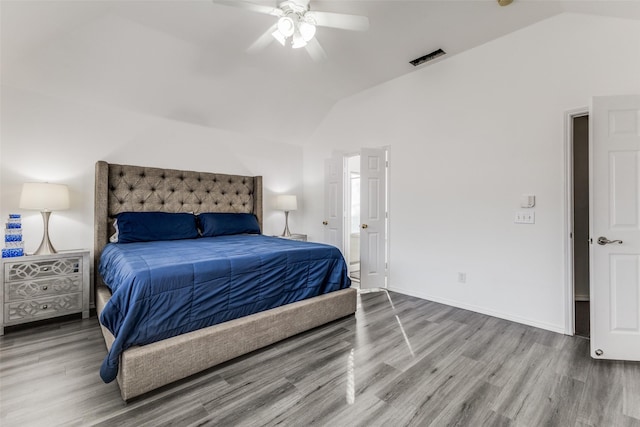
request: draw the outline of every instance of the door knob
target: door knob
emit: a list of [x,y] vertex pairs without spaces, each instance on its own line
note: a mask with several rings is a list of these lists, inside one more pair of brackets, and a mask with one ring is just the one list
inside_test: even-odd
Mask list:
[[598,236],[597,243],[600,245],[604,245],[616,243],[621,244],[624,242],[621,240],[610,240],[603,236],[599,237]]
[[328,221],[323,221],[322,224],[326,226],[327,224],[328,226]]
[[361,228],[364,229],[368,228],[368,225],[366,224],[362,224]]

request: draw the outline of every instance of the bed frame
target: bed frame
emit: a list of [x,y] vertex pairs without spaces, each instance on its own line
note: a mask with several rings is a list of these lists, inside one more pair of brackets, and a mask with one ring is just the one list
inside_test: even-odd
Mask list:
[[[326,323],[353,314],[356,310],[356,289],[349,288],[283,306],[146,345],[129,348],[122,353],[117,381],[125,401],[208,368]],[[262,177],[217,174],[113,164],[98,160],[95,173],[95,222],[94,275],[96,308],[99,316],[111,295],[97,271],[102,250],[113,232],[113,219],[118,213],[128,211],[201,212],[238,212],[255,214],[262,229]],[[107,347],[111,348],[114,338],[106,328],[101,327]]]

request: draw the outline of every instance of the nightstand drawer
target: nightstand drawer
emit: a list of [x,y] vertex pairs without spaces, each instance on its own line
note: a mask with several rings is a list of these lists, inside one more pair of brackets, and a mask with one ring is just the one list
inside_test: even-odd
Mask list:
[[15,281],[22,281],[30,279],[34,279],[73,274],[81,272],[82,268],[82,257],[70,257],[64,258],[41,260],[25,261],[23,257],[20,261],[5,263],[4,276],[4,282]]
[[75,275],[59,277],[51,277],[43,279],[11,282],[6,285],[5,301],[7,303],[24,300],[80,292],[82,291],[83,279],[79,273]]
[[17,302],[5,304],[5,323],[11,323],[11,322],[52,317],[58,316],[67,313],[71,313],[81,311],[83,306],[82,293],[70,294]]

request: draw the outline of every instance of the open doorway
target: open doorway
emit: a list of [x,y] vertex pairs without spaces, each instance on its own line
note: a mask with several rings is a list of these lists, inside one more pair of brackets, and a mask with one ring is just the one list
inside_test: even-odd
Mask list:
[[588,114],[572,116],[572,173],[573,235],[573,275],[574,297],[574,335],[590,338],[590,284],[589,279],[590,275],[589,254],[590,248],[589,237],[589,118]]
[[347,244],[347,248],[349,268],[349,274],[354,286],[359,287],[360,281],[360,192],[360,154],[347,157],[347,175],[348,179],[347,188],[347,227],[348,233]]
[[[590,355],[595,359],[640,361],[640,305],[638,299],[640,284],[638,277],[640,254],[640,230],[638,216],[640,197],[638,186],[640,147],[640,95],[593,96],[590,107],[566,112],[565,158],[566,162],[566,237],[565,241],[566,267],[565,330],[568,335],[581,334],[580,327],[576,325],[575,307],[588,298]],[[589,208],[583,215],[588,214],[589,236],[576,235],[575,223],[580,217],[579,205],[573,197],[587,192],[574,189],[580,164],[588,164]],[[581,138],[589,147],[581,161],[573,156],[580,152],[579,117],[588,116],[588,137]],[[588,259],[588,272],[588,295],[580,294],[580,279],[576,277],[580,262]],[[574,254],[581,244],[587,245],[588,257]]]
[[389,147],[382,148],[362,148],[356,153],[350,154],[336,153],[329,159],[325,159],[325,172],[324,241],[339,248],[347,261],[353,284],[362,290],[379,290],[388,287],[389,255],[389,196],[388,192],[389,170]]

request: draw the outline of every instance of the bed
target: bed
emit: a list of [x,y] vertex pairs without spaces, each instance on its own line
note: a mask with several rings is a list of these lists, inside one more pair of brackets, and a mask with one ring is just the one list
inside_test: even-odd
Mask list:
[[[122,345],[120,332],[116,338],[109,330],[119,330],[101,324],[109,355],[117,354],[116,378],[125,401],[242,355],[337,319],[353,314],[356,309],[356,290],[343,285],[327,287],[328,292],[315,296],[306,289],[303,298],[295,301],[288,295],[279,297],[268,295],[262,299],[271,305],[257,306],[257,312],[229,320],[220,318],[222,322],[172,336],[148,343],[131,346]],[[103,251],[108,253],[113,247],[126,245],[107,245],[114,232],[114,219],[124,212],[158,212],[199,214],[207,212],[253,214],[260,228],[262,227],[262,178],[257,177],[196,172],[113,164],[100,161],[96,163],[94,275],[96,308],[99,316],[115,304],[116,298],[107,306],[112,294],[104,282],[99,267]],[[253,241],[270,246],[283,246],[295,264],[304,258],[305,242],[296,242],[259,235],[249,235],[240,237],[210,238],[218,244],[229,244],[228,248],[254,247]],[[182,254],[194,265],[207,266],[204,260],[198,264],[197,253],[209,252],[209,248],[188,254],[184,241],[168,241],[168,250]],[[252,288],[251,283],[264,279],[252,278],[249,268],[237,292]],[[197,238],[198,245],[207,245],[207,239]],[[248,243],[237,239],[255,239]],[[135,248],[138,244],[132,243],[127,248]],[[154,262],[144,259],[139,264]],[[234,250],[226,250],[235,257]]]

